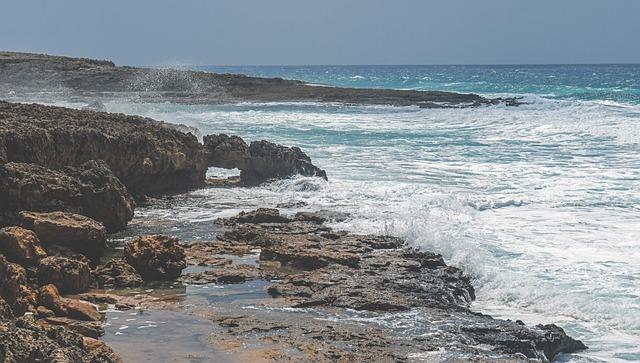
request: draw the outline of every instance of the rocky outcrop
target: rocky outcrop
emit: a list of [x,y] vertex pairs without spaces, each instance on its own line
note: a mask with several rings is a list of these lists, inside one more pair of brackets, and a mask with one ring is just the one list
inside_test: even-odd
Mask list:
[[186,258],[184,248],[179,244],[178,239],[166,236],[157,235],[153,236],[145,236],[139,237],[128,243],[124,251],[125,260],[147,281],[176,279],[186,266]]
[[8,262],[5,257],[0,255],[0,296],[8,305],[15,316],[22,316],[26,311],[29,305],[33,300],[32,292],[27,285],[27,274],[25,269],[17,264]]
[[295,175],[310,176],[315,176],[327,179],[326,172],[313,165],[310,158],[300,149],[296,147],[288,147],[272,143],[264,140],[253,142],[248,146],[242,139],[236,136],[228,136],[224,134],[210,135],[204,137],[204,147],[206,151],[208,166],[231,169],[236,168],[241,171],[240,178],[241,182],[246,185],[255,185],[273,179],[284,179]]
[[103,160],[116,177],[135,195],[157,194],[184,190],[203,185],[206,167],[200,144],[195,136],[181,132],[148,118],[47,106],[0,102],[0,161],[11,162],[31,163],[57,170],[70,166],[79,166],[91,160]]
[[88,264],[80,261],[64,257],[46,257],[40,261],[38,272],[38,283],[41,285],[53,284],[62,294],[72,294],[86,291],[89,287],[91,280],[90,268]]
[[116,258],[111,260],[104,264],[97,267],[93,272],[93,277],[97,283],[99,288],[110,287],[120,288],[133,287],[137,287],[143,284],[143,280],[136,270],[124,260]]
[[28,265],[36,265],[40,259],[47,256],[47,252],[43,249],[37,236],[34,232],[20,227],[8,227],[0,229],[0,252],[4,254],[10,261]]
[[[181,281],[192,284],[209,283],[235,283],[260,279],[270,281],[266,291],[276,300],[271,304],[279,309],[252,310],[252,314],[220,316],[224,306],[217,306],[215,312],[205,316],[216,320],[235,339],[250,345],[254,343],[250,336],[274,343],[283,361],[291,361],[287,348],[304,346],[304,361],[412,361],[411,357],[437,361],[515,361],[528,358],[543,361],[552,361],[557,354],[575,352],[586,348],[581,342],[570,337],[560,328],[554,325],[527,326],[520,322],[497,319],[471,311],[469,305],[476,297],[470,278],[459,269],[446,264],[441,255],[414,249],[400,239],[388,236],[358,235],[332,230],[321,223],[326,220],[336,220],[347,216],[326,211],[298,213],[293,219],[282,216],[275,209],[258,209],[216,222],[227,230],[214,241],[192,243],[187,250],[190,263],[207,266],[205,271],[182,275]],[[259,250],[258,266],[238,264],[228,259],[229,254],[242,256]],[[332,322],[317,321],[317,312]],[[282,307],[294,308],[291,314],[282,311]],[[372,318],[378,324],[362,324]],[[271,305],[262,298],[258,304]]]
[[[18,163],[11,162],[4,164],[0,164],[0,204],[4,206],[0,212],[0,224],[9,225],[18,223],[17,213],[24,210],[43,212],[63,211],[85,215],[103,223],[109,231],[117,231],[123,229],[133,216],[134,206],[133,200],[122,184],[111,172],[104,162],[90,161],[75,167],[69,167],[62,170],[54,170],[34,164]],[[39,146],[42,140],[17,141],[27,143],[21,147],[33,143]],[[2,121],[0,121],[0,149],[3,143],[2,128]],[[23,152],[32,152],[25,149]],[[28,156],[19,156],[26,159]]]
[[92,304],[76,299],[65,298],[61,297],[56,286],[49,284],[42,287],[38,290],[38,303],[42,306],[52,311],[57,316],[63,317],[67,316],[73,319],[85,321],[99,321],[103,318],[96,307]]
[[488,99],[475,94],[464,94],[449,92],[329,87],[311,85],[300,81],[277,78],[264,78],[184,70],[128,67],[118,67],[108,61],[75,58],[26,53],[0,52],[0,91],[11,91],[15,94],[28,96],[46,91],[48,97],[59,95],[67,100],[70,95],[87,99],[99,98],[105,100],[111,98],[137,99],[143,102],[171,102],[191,104],[209,104],[243,102],[329,102],[336,103],[411,106],[418,106],[430,108],[475,107],[499,103],[510,105],[520,104],[517,99]]
[[46,326],[38,323],[31,317],[23,317],[0,324],[0,361],[7,362],[61,362],[110,363],[121,362],[120,358],[110,349],[103,347],[96,350],[94,346],[85,344],[83,336],[61,326]]
[[80,253],[91,259],[96,260],[103,255],[106,244],[106,229],[102,224],[90,218],[76,214],[60,212],[39,213],[37,212],[20,212],[23,226],[35,232],[42,243],[46,246],[57,245],[69,248],[73,251]]

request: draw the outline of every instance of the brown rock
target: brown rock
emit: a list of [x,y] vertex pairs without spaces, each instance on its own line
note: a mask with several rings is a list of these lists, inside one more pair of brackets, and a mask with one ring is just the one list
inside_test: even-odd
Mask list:
[[76,299],[65,298],[61,297],[58,291],[54,285],[49,284],[40,288],[38,292],[38,301],[43,307],[51,309],[57,316],[68,316],[75,319],[89,321],[100,321],[102,317],[98,310],[93,304]]
[[38,272],[38,280],[40,285],[49,284],[54,284],[63,294],[85,292],[89,286],[91,278],[89,266],[83,262],[63,257],[46,257],[40,261]]
[[44,318],[53,317],[55,316],[55,312],[43,306],[38,306],[36,310],[36,312],[39,318]]
[[144,282],[142,278],[132,266],[122,259],[112,259],[103,265],[99,266],[94,270],[93,275],[94,278],[97,282],[100,288],[107,286],[116,287],[137,287],[143,284]]
[[184,249],[179,243],[177,238],[159,235],[152,236],[144,236],[136,238],[125,247],[124,254],[127,262],[136,269],[141,276],[146,280],[165,280],[174,279],[180,276],[181,272],[186,266],[186,257]]
[[51,212],[47,213],[31,212],[20,212],[24,226],[34,231],[38,236],[41,242],[46,245],[59,245],[67,247],[76,252],[82,253],[91,259],[99,258],[104,252],[106,245],[106,229],[102,224],[90,218],[76,214],[61,212]]
[[0,163],[0,205],[4,206],[0,212],[0,226],[7,226],[19,223],[20,219],[18,213],[25,210],[42,212],[61,211],[85,215],[103,223],[109,231],[115,232],[124,229],[133,216],[134,206],[133,199],[124,186],[113,174],[105,163],[100,161],[91,161],[77,167],[68,167],[61,170],[62,166],[51,169],[44,166],[19,162]]
[[90,321],[80,321],[68,318],[62,317],[48,317],[43,320],[48,324],[54,326],[63,326],[68,329],[86,337],[94,338],[96,339],[103,335],[104,335],[105,331],[101,323]]
[[0,251],[2,251],[8,259],[14,262],[31,265],[36,263],[42,258],[47,256],[47,254],[40,244],[36,234],[33,232],[20,227],[8,227],[6,228],[0,229]]
[[27,284],[27,277],[26,270],[22,267],[16,264],[8,262],[5,257],[0,255],[0,296],[11,308],[15,316],[22,316],[26,311],[29,305],[33,302],[32,293]]
[[77,299],[64,299],[64,305],[68,312],[68,316],[71,318],[86,321],[98,321],[102,320],[102,316],[94,305]]

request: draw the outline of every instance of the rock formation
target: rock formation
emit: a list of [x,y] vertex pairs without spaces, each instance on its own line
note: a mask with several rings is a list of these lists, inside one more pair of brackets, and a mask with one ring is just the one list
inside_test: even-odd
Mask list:
[[19,227],[9,227],[0,229],[0,253],[3,253],[10,261],[20,263],[27,265],[36,265],[40,259],[46,257],[47,253],[41,245],[37,235],[32,231]]
[[138,273],[147,281],[160,280],[168,280],[177,278],[186,266],[186,258],[184,249],[178,242],[176,238],[166,236],[156,235],[139,237],[128,243],[124,251],[124,255],[128,263],[135,268]]
[[310,158],[297,147],[288,147],[272,143],[264,140],[253,142],[249,146],[239,137],[221,134],[217,135],[208,135],[204,137],[204,147],[206,151],[208,166],[231,169],[236,168],[241,171],[240,178],[241,182],[246,185],[255,185],[273,179],[282,179],[296,175],[315,176],[327,179],[326,172],[312,164]]

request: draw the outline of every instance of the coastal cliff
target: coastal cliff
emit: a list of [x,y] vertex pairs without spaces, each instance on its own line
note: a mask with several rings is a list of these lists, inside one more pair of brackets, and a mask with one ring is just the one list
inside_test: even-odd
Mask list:
[[102,99],[125,98],[132,101],[147,102],[170,102],[192,104],[234,103],[241,102],[329,102],[368,105],[418,106],[425,108],[443,108],[474,107],[502,103],[515,106],[520,102],[515,98],[503,99],[490,99],[474,94],[464,94],[451,92],[375,89],[346,88],[312,85],[300,81],[277,78],[263,78],[232,74],[218,74],[198,71],[117,66],[112,61],[14,52],[0,52],[0,93],[24,99],[55,98],[67,100],[71,98],[87,101]]

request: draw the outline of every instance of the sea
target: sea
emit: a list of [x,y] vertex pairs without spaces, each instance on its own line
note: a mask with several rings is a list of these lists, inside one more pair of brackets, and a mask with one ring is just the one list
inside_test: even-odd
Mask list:
[[[588,351],[557,358],[573,362],[640,362],[640,65],[455,65],[449,66],[292,66],[194,67],[199,70],[301,80],[318,86],[436,90],[479,94],[488,97],[523,97],[519,108],[502,105],[463,109],[421,109],[417,107],[365,106],[318,103],[247,103],[224,105],[189,105],[106,102],[107,111],[139,114],[198,128],[202,134],[223,133],[238,135],[249,141],[264,139],[303,148],[316,165],[326,170],[329,180],[297,177],[252,188],[210,189],[194,191],[169,202],[139,208],[131,228],[144,230],[142,219],[164,220],[165,231],[186,240],[213,238],[212,220],[258,207],[280,207],[283,213],[324,209],[349,213],[349,220],[332,223],[333,228],[362,233],[386,234],[402,237],[413,246],[442,254],[448,263],[460,267],[471,276],[478,295],[471,308],[500,318],[521,319],[528,324],[555,323],[590,346]],[[238,171],[210,170],[211,175],[232,175]]]

